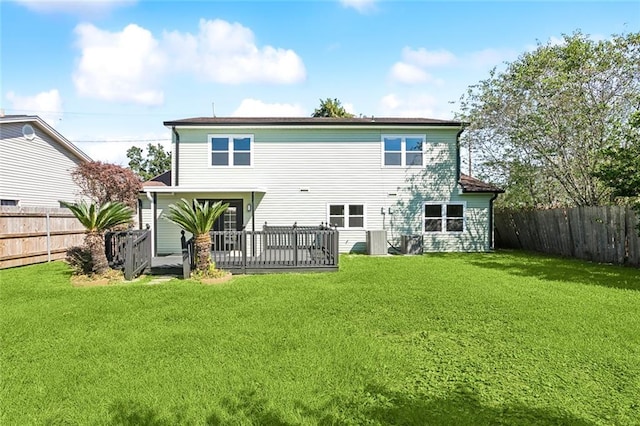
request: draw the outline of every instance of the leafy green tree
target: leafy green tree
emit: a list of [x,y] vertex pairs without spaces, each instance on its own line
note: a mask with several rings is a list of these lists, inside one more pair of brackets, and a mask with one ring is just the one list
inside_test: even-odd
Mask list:
[[210,205],[208,201],[201,203],[196,200],[190,202],[185,199],[182,199],[175,204],[169,205],[169,212],[164,215],[166,219],[176,224],[186,231],[194,235],[195,241],[195,256],[196,260],[195,271],[205,274],[209,271],[209,267],[211,263],[211,241],[210,232],[217,218],[225,212],[229,205],[228,203],[217,202]]
[[320,106],[314,110],[312,117],[323,117],[346,118],[350,118],[355,116],[347,111],[342,105],[340,101],[336,98],[332,99],[328,98],[324,100],[320,99]]
[[[623,142],[620,146],[616,144],[608,146],[602,150],[603,161],[595,172],[595,176],[601,179],[606,185],[612,189],[614,197],[623,197],[631,199],[634,208],[640,215],[640,111],[635,111],[631,116],[629,120],[629,124],[622,136]],[[637,229],[640,233],[640,224]]]
[[100,205],[96,203],[88,203],[84,201],[77,203],[71,203],[60,201],[61,205],[70,209],[73,214],[88,231],[85,237],[85,244],[91,255],[91,261],[92,265],[91,272],[99,275],[104,273],[109,269],[105,248],[105,239],[104,235],[107,230],[117,226],[132,222],[133,210],[121,202],[107,202]]
[[129,160],[128,167],[144,180],[148,180],[165,172],[171,169],[171,156],[170,152],[164,150],[163,146],[159,143],[155,145],[149,143],[146,149],[148,153],[144,157],[144,152],[141,148],[134,146],[128,149],[126,155]]
[[613,191],[613,195],[619,197],[640,197],[640,111],[636,111],[631,116],[628,127],[623,137],[623,143],[620,145],[612,145],[607,147],[602,150],[603,161],[598,168],[595,175],[604,181]]
[[475,168],[480,176],[506,188],[505,196],[498,199],[503,207],[550,207],[562,205],[600,205],[608,202],[611,190],[595,173],[603,163],[602,149],[621,144],[619,126],[628,126],[630,113],[635,109],[634,100],[640,91],[640,33],[614,36],[607,40],[595,41],[578,32],[565,36],[560,44],[539,44],[535,50],[525,53],[499,73],[495,68],[488,78],[471,87],[461,100],[461,112],[458,118],[471,124],[462,135],[462,145],[472,149]]

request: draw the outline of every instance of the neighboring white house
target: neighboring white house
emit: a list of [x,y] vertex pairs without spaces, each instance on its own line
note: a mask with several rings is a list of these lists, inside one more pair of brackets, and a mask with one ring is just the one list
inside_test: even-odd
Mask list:
[[172,132],[172,171],[168,180],[145,183],[142,199],[142,226],[149,224],[154,234],[154,251],[158,254],[178,253],[180,249],[180,229],[162,217],[168,206],[181,198],[204,200],[223,200],[231,205],[215,229],[236,229],[261,230],[263,225],[318,225],[325,223],[337,226],[340,232],[340,251],[345,252],[364,251],[368,231],[386,229],[390,245],[399,245],[403,235],[422,235],[424,251],[488,251],[492,245],[492,203],[501,189],[460,174],[458,137],[465,126],[460,122],[418,118],[209,118],[203,117],[164,122]]
[[60,207],[59,201],[75,202],[79,197],[80,189],[71,178],[72,169],[85,162],[92,161],[89,157],[39,117],[22,115],[0,116],[0,205],[5,206],[34,207]]

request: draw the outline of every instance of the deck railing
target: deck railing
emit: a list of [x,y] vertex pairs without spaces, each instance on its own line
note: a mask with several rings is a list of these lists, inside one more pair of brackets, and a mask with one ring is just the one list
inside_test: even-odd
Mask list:
[[[322,226],[265,226],[262,231],[211,231],[212,250],[211,255],[216,267],[238,273],[264,273],[269,272],[306,270],[311,271],[329,271],[338,269],[339,253],[339,235],[337,230]],[[183,236],[183,256],[185,277],[190,276],[190,272],[194,265],[193,239],[187,240]]]
[[123,270],[124,274],[126,280],[131,280],[145,271],[150,271],[152,255],[151,254],[151,232],[148,230],[128,230],[130,231],[112,232],[105,233],[105,248],[108,262],[111,268]]

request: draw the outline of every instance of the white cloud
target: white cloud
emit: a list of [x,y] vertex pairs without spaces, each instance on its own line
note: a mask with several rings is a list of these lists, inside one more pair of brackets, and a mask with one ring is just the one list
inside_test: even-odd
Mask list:
[[242,100],[240,106],[231,115],[235,117],[293,117],[306,116],[308,115],[301,106],[297,104],[279,103],[266,103],[260,100],[249,98]]
[[74,84],[79,95],[107,101],[148,105],[161,105],[164,101],[164,94],[160,87],[163,77],[170,72],[191,73],[217,83],[235,84],[244,83],[263,83],[284,84],[295,83],[306,80],[306,71],[302,60],[293,50],[277,48],[268,45],[261,47],[256,46],[253,32],[240,24],[217,20],[210,21],[200,20],[198,33],[165,32],[160,40],[149,31],[135,24],[130,24],[120,31],[113,32],[100,29],[91,24],[79,24],[75,30],[80,54],[73,75]]
[[157,41],[149,31],[134,24],[129,25],[119,32],[111,32],[100,29],[90,24],[79,24],[75,30],[81,52],[81,56],[74,72],[73,79],[77,92],[82,96],[110,101],[148,105],[158,105],[163,103],[163,92],[154,87],[166,64],[166,59]]
[[347,8],[352,8],[356,10],[360,13],[366,13],[375,10],[375,2],[378,0],[340,0],[340,2],[343,6]]
[[407,84],[414,84],[427,82],[433,79],[431,75],[422,69],[414,65],[403,62],[397,62],[392,67],[390,73],[391,80]]
[[86,16],[106,13],[116,8],[135,4],[137,0],[13,0],[36,12],[45,13],[64,13],[79,16]]
[[342,105],[346,112],[355,115],[355,109],[353,104],[351,103],[345,103]]
[[400,100],[398,99],[397,95],[393,94],[388,94],[390,95],[386,95],[381,99],[380,103],[384,111],[385,110],[391,111],[397,109],[401,104]]
[[12,109],[22,114],[37,115],[53,127],[62,117],[62,99],[57,89],[53,89],[46,92],[42,92],[32,96],[20,96],[11,91],[7,93],[6,98],[12,104]]
[[261,47],[256,46],[254,32],[238,23],[230,23],[221,19],[211,20],[200,19],[198,35],[173,31],[164,34],[164,44],[173,58],[172,62],[192,71],[209,80],[220,83],[235,84],[253,82],[283,84],[297,83],[306,80],[306,71],[302,60],[293,50],[273,47],[268,45]]
[[396,117],[450,119],[452,114],[447,111],[446,103],[441,102],[433,95],[424,93],[416,94],[412,94],[404,97],[394,93],[391,93],[381,98],[379,102],[379,111],[382,116]]
[[[459,70],[463,69],[467,70],[471,68],[482,70],[486,70],[517,58],[518,52],[508,49],[497,49],[489,48],[460,55],[456,55],[446,50],[435,50],[431,51],[424,48],[413,49],[409,47],[404,47],[401,52],[402,60],[392,65],[389,73],[391,81],[407,84],[414,84],[429,83],[444,87],[445,81],[435,75],[435,68],[445,68],[449,70],[455,69]],[[451,79],[451,74],[447,73],[448,78]]]
[[446,50],[440,49],[442,50],[431,51],[424,49],[426,48],[412,49],[409,47],[404,47],[402,50],[402,57],[405,62],[424,68],[449,65],[455,62],[456,58],[454,54]]
[[433,77],[426,69],[451,65],[456,62],[456,57],[450,52],[445,50],[429,51],[423,48],[415,49],[408,47],[403,47],[401,55],[403,60],[394,64],[390,71],[390,77],[392,81],[407,84],[434,83],[442,85],[445,81]]

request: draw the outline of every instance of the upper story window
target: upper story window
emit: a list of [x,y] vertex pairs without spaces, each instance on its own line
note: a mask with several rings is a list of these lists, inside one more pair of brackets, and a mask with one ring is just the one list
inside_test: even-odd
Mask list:
[[330,204],[328,207],[328,222],[331,226],[335,226],[339,228],[357,228],[362,229],[365,225],[365,218],[364,214],[365,210],[365,206],[361,204]]
[[424,232],[462,232],[464,229],[464,213],[465,207],[463,203],[428,203],[424,205]]
[[9,199],[1,199],[0,202],[0,206],[18,206],[19,204],[19,200]]
[[424,164],[425,136],[421,135],[411,135],[401,136],[385,135],[382,139],[383,161],[383,166],[423,166]]
[[253,135],[210,135],[211,149],[211,165],[216,167],[243,166],[252,166],[252,160]]

